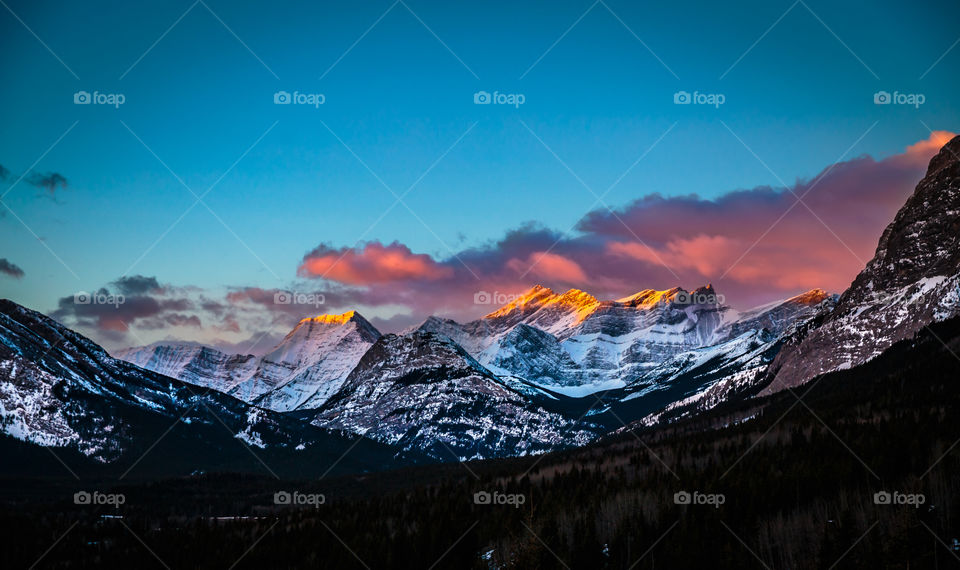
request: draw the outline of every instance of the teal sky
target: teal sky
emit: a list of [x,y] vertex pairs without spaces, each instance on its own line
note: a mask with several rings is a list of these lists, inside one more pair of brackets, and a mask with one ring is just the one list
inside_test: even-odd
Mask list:
[[[685,3],[579,2],[390,3],[224,2],[11,2],[0,13],[0,122],[0,163],[11,175],[1,183],[0,256],[24,270],[22,279],[0,278],[0,294],[39,310],[52,311],[61,297],[133,274],[156,276],[162,283],[211,289],[230,286],[283,287],[294,281],[302,256],[320,244],[349,248],[359,241],[398,242],[436,259],[501,239],[509,231],[530,222],[564,233],[597,204],[590,189],[601,195],[643,156],[603,199],[615,209],[649,193],[715,198],[726,192],[806,179],[845,156],[889,157],[936,130],[959,131],[959,4],[797,2]],[[923,94],[923,106],[874,105],[875,91]],[[723,94],[722,106],[674,105],[675,91]],[[522,106],[473,104],[477,91],[523,94]],[[275,91],[324,94],[319,106],[274,104]],[[123,105],[75,105],[77,91],[123,94]],[[29,182],[30,173],[61,173],[68,182],[51,194]],[[399,195],[416,183],[403,202],[384,213]],[[194,199],[215,184],[199,205]]]

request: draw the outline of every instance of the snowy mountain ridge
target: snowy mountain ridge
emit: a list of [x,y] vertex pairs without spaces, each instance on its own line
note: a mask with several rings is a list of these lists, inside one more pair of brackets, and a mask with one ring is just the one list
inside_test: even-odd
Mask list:
[[217,350],[188,343],[161,343],[119,351],[116,356],[142,367],[201,386],[214,388],[243,400],[271,410],[284,411],[317,407],[339,389],[346,377],[367,350],[380,336],[380,332],[357,312],[350,311],[339,315],[324,315],[302,319],[275,348],[261,358],[250,355],[227,355]]

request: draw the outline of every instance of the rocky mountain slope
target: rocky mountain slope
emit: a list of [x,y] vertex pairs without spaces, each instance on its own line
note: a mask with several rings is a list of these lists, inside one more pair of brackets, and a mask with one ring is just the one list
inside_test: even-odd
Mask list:
[[777,352],[785,335],[814,315],[830,296],[819,290],[742,313],[725,306],[710,285],[689,292],[679,287],[664,291],[646,290],[616,301],[601,301],[577,289],[560,294],[538,285],[514,301],[480,319],[466,324],[433,317],[407,334],[383,337],[355,312],[304,319],[273,352],[261,358],[230,356],[202,347],[155,346],[123,353],[128,360],[196,384],[223,390],[247,402],[290,413],[324,427],[360,434],[409,450],[420,450],[438,459],[475,458],[534,453],[560,446],[579,445],[597,434],[680,401],[690,402],[707,391],[726,393],[722,387],[752,382]]
[[379,339],[350,374],[340,391],[323,406],[313,421],[315,425],[354,432],[409,450],[418,450],[442,460],[458,459],[462,460],[509,455],[525,455],[573,445],[582,445],[603,431],[598,426],[569,419],[533,404],[521,393],[507,386],[449,338],[426,332],[415,332],[404,335],[387,335]]
[[475,321],[463,324],[447,319],[429,318],[417,329],[447,336],[462,346],[482,364],[498,374],[522,377],[531,382],[568,395],[582,395],[624,386],[634,381],[648,369],[679,352],[714,343],[718,340],[714,333],[723,321],[723,313],[728,309],[721,305],[711,285],[689,292],[677,287],[666,291],[645,290],[626,298],[614,301],[600,301],[585,292],[573,290],[560,294],[538,285],[505,306]]
[[[221,464],[220,459],[238,454],[249,462],[255,458],[244,447],[266,453],[278,461],[289,461],[293,455],[318,461],[325,457],[329,463],[358,441],[330,433],[281,414],[254,407],[221,392],[200,388],[111,357],[98,345],[47,317],[6,300],[0,300],[0,427],[3,433],[21,441],[45,447],[71,450],[98,463],[137,463],[166,438],[179,443],[176,457],[160,458],[164,463],[189,466],[187,472]],[[373,453],[385,462],[394,453],[368,441],[357,458]]]
[[931,160],[926,175],[881,237],[874,257],[840,298],[836,308],[826,316],[821,324],[792,339],[776,357],[767,374],[769,385],[763,393],[769,393],[799,385],[823,373],[857,366],[877,356],[898,341],[911,338],[931,323],[943,321],[960,313],[960,136],[945,145]]
[[511,303],[478,320],[464,324],[432,316],[417,329],[444,335],[462,346],[483,365],[501,377],[515,377],[557,393],[583,397],[593,393],[623,390],[623,400],[635,400],[659,392],[654,405],[663,404],[663,398],[684,399],[722,379],[736,374],[753,376],[769,362],[785,334],[798,323],[809,319],[830,295],[821,290],[813,290],[791,299],[740,312],[721,304],[721,298],[710,285],[688,292],[680,287],[664,291],[646,290],[620,300],[602,302],[576,289],[560,295],[538,285]]

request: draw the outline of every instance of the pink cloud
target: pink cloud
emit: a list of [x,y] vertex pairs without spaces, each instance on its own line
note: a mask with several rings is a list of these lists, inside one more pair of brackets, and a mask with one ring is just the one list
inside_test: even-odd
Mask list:
[[578,263],[561,255],[544,251],[531,253],[523,260],[516,258],[507,261],[507,267],[517,272],[520,276],[529,275],[533,277],[555,282],[572,283],[585,283],[590,281]]
[[413,252],[403,244],[370,243],[359,249],[320,247],[304,256],[299,275],[313,278],[324,277],[338,309],[400,307],[401,314],[389,313],[379,321],[389,326],[420,321],[431,313],[463,320],[478,317],[490,308],[472,304],[477,291],[519,293],[538,283],[560,290],[575,286],[602,298],[618,298],[646,288],[695,287],[710,282],[735,306],[746,307],[816,288],[842,292],[874,252],[879,236],[920,180],[932,155],[952,134],[938,132],[899,153],[880,160],[865,156],[830,165],[809,180],[799,180],[788,188],[760,187],[723,193],[716,197],[646,195],[619,209],[615,216],[605,209],[593,211],[582,219],[575,234],[567,235],[532,225],[512,230],[500,240],[481,247],[466,249],[444,260]]
[[655,274],[666,272],[684,279],[709,279],[729,294],[747,303],[815,287],[841,292],[873,255],[879,237],[926,171],[927,162],[953,134],[939,131],[901,153],[878,161],[867,156],[831,165],[810,180],[800,180],[785,190],[763,187],[726,193],[711,201],[697,196],[665,197],[656,194],[646,196],[619,210],[616,217],[605,211],[593,211],[580,224],[579,229],[605,245],[605,252],[616,259],[635,261]]
[[350,248],[335,249],[321,246],[306,254],[298,270],[300,276],[312,278],[322,278],[352,285],[363,285],[414,280],[434,280],[452,276],[452,270],[438,263],[427,254],[415,254],[406,246],[395,242],[388,245],[383,245],[377,242],[370,242],[360,249]]

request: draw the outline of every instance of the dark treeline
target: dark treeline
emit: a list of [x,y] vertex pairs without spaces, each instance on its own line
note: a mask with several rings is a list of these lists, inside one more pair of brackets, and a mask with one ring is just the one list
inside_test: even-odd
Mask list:
[[[75,506],[67,495],[81,483],[8,481],[0,518],[2,568],[29,568],[49,547],[38,568],[132,567],[137,568],[258,568],[669,568],[960,568],[960,445],[952,447],[960,437],[960,319],[939,325],[913,342],[902,343],[866,366],[826,376],[810,385],[757,402],[733,403],[699,418],[679,421],[664,429],[636,429],[583,448],[538,457],[425,467],[319,481],[281,481],[253,475],[208,475],[109,488],[125,495],[126,503],[118,508]],[[327,502],[319,507],[285,508],[274,506],[273,493],[284,490],[323,494]],[[682,492],[718,504],[675,504],[675,494]],[[878,492],[922,505],[875,504]],[[475,493],[498,493],[492,504],[475,504]]]

